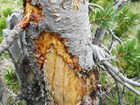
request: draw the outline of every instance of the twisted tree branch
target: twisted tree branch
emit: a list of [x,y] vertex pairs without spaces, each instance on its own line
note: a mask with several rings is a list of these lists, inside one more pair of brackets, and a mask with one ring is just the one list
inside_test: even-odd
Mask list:
[[91,47],[94,53],[93,52],[93,56],[94,58],[92,59],[96,59],[95,63],[98,64],[96,63],[101,63],[101,65],[103,65],[109,74],[117,81],[123,85],[130,90],[136,94],[140,96],[140,91],[139,91],[130,85],[132,85],[138,87],[140,87],[140,83],[136,82],[138,81],[134,81],[130,79],[129,79],[126,77],[121,73],[120,72],[118,68],[113,66],[110,62],[109,64],[109,61],[105,60],[104,59],[109,56],[105,54],[107,54],[104,50],[99,47],[95,45],[91,45]]
[[30,21],[34,20],[35,16],[33,19],[33,12],[31,9],[30,12],[28,12],[18,24],[13,28],[8,36],[4,37],[4,38],[1,43],[0,46],[0,54],[1,54],[11,46],[14,42],[21,34],[24,30],[30,23]]
[[96,7],[104,11],[104,8],[97,4],[89,3],[89,7]]
[[114,33],[111,29],[108,29],[109,32],[115,40],[117,40],[121,45],[123,43]]
[[[114,74],[108,65],[107,66],[108,62],[104,62],[103,64],[108,72],[112,77],[113,78],[120,83],[130,90],[136,94],[140,96],[140,91],[139,91],[131,86],[130,84],[125,81],[123,81],[117,76],[116,76],[115,72]],[[134,80],[134,82],[135,82],[135,81]]]

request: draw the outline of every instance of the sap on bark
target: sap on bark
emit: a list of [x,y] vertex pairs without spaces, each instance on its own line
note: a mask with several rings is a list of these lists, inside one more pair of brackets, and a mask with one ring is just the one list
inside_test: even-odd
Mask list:
[[[84,102],[87,97],[91,100],[88,101],[94,101],[96,97],[96,92],[97,86],[96,88],[97,83],[96,83],[98,78],[97,77],[96,75],[99,75],[95,72],[91,72],[90,76],[84,75],[88,77],[81,76],[85,74],[83,73],[82,75],[82,69],[79,64],[78,60],[79,59],[74,56],[70,55],[67,50],[66,46],[64,46],[65,41],[67,41],[67,40],[60,38],[60,35],[56,33],[42,33],[39,37],[38,39],[34,40],[36,45],[36,47],[34,53],[34,54],[39,65],[42,70],[43,70],[44,74],[44,78],[47,78],[52,90],[55,103],[59,105],[76,105],[79,103],[84,103]],[[95,71],[97,70],[92,70]]]
[[[28,0],[24,0],[24,18],[19,22],[17,26],[21,28],[25,29],[23,36],[19,38],[19,42],[15,42],[15,45],[12,45],[10,49],[11,57],[12,57],[16,67],[18,77],[22,84],[23,94],[27,93],[24,98],[27,98],[28,102],[37,105],[41,105],[36,103],[40,99],[38,95],[42,97],[40,93],[36,92],[35,93],[36,89],[44,90],[44,86],[50,86],[50,92],[55,104],[62,105],[66,105],[89,104],[93,104],[98,103],[97,92],[98,72],[94,67],[93,56],[93,52],[90,46],[91,42],[90,27],[88,13],[88,4],[86,0],[82,0],[80,1],[76,10],[74,8],[76,4],[70,4],[69,5],[70,1],[64,1],[63,5],[65,9],[61,7],[61,2],[57,1],[50,2],[46,1]],[[44,95],[43,98],[47,96],[48,93],[43,92]],[[15,53],[14,49],[19,49]],[[28,87],[29,84],[29,89],[26,90]],[[41,102],[45,103],[44,101]],[[76,0],[77,1],[81,0]]]

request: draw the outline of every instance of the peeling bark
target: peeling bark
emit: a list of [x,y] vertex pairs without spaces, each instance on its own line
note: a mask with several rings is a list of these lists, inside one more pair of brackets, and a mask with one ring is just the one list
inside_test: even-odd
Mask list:
[[[64,1],[62,0],[58,1],[54,0],[49,1],[47,0],[24,0],[24,8],[23,19],[21,20],[17,18],[17,27],[23,28],[26,30],[20,34],[18,39],[10,46],[9,52],[12,58],[16,68],[16,72],[18,79],[20,82],[22,92],[18,97],[23,98],[28,102],[29,105],[43,105],[48,104],[55,105],[53,104],[64,105],[75,105],[79,104],[92,105],[97,105],[98,103],[97,89],[98,77],[98,73],[96,69],[96,66],[93,60],[93,51],[91,48],[91,34],[88,13],[88,2],[85,0]],[[16,24],[10,21],[8,24],[15,26]],[[12,32],[11,28],[7,28],[6,32]]]
[[[64,3],[65,9],[61,8],[61,2],[56,3],[52,1],[52,3],[48,3],[47,1],[40,1],[33,4],[40,4],[43,6],[42,11],[43,9],[42,13],[45,17],[41,19],[40,18],[40,22],[37,26],[34,22],[32,25],[36,25],[35,27],[40,29],[35,31],[39,31],[39,34],[41,28],[42,31],[48,32],[52,32],[59,33],[60,37],[66,39],[67,39],[67,43],[65,43],[65,46],[68,47],[68,52],[75,56],[79,58],[79,63],[82,68],[86,70],[88,69],[92,69],[93,66],[95,66],[92,57],[92,51],[88,44],[91,43],[91,34],[89,22],[88,11],[88,3],[83,1],[82,2],[80,6],[77,10],[74,10],[73,5],[70,1]],[[37,32],[32,32],[31,30],[27,32],[30,34],[34,34]],[[32,7],[27,6],[28,10],[30,8],[34,8],[31,6]],[[35,11],[34,9],[33,11]],[[35,37],[37,37],[36,35]],[[30,27],[29,28],[30,30]]]
[[89,76],[85,78],[83,73],[83,78],[82,75],[81,67],[79,66],[78,59],[72,56],[67,52],[65,47],[59,38],[59,35],[55,33],[46,33],[44,34],[43,34],[35,41],[36,45],[36,53],[35,53],[37,57],[36,59],[40,65],[41,68],[43,68],[44,76],[44,77],[48,79],[50,85],[53,92],[53,96],[56,104],[61,105],[66,105],[70,104],[72,105],[76,105],[79,103],[84,103],[84,99],[83,101],[85,94],[90,95],[90,93],[97,94],[93,92],[95,92],[97,87],[96,88],[97,83],[96,82],[97,76],[92,72],[91,71],[89,75],[85,75],[85,76]]

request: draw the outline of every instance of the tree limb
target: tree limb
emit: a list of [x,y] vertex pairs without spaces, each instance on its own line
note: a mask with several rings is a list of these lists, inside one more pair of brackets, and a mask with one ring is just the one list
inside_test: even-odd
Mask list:
[[[93,44],[96,45],[100,46],[102,42],[106,32],[108,31],[108,28],[105,26],[104,26],[103,22],[98,29],[97,27],[97,29],[95,34],[95,38],[93,40]],[[116,13],[117,14],[120,9],[125,5],[128,0],[119,0],[115,3],[114,3],[113,7]]]
[[108,29],[109,32],[115,40],[117,40],[121,45],[123,43],[114,33],[111,29]]
[[[93,52],[93,58],[96,64],[101,63],[105,68],[110,75],[118,82],[123,85],[130,90],[136,94],[140,96],[140,91],[139,91],[130,85],[132,85],[138,87],[140,87],[140,83],[137,82],[130,79],[129,79],[123,75],[119,72],[118,68],[114,67],[109,61],[103,59],[105,59],[109,56],[107,55],[106,55],[105,51],[99,47],[97,46],[100,46],[106,32],[109,31],[112,36],[112,38],[116,40],[120,43],[122,43],[122,41],[117,37],[115,35],[112,30],[108,29],[106,28],[108,27],[103,27],[102,23],[101,26],[98,28],[97,28],[94,40],[93,39],[93,44],[95,45],[91,45]],[[116,11],[117,14],[118,10],[120,10],[128,0],[121,0],[119,1],[115,0],[114,8]]]
[[96,7],[104,11],[104,8],[97,4],[89,3],[89,7]]
[[122,8],[129,0],[114,0],[114,4],[113,4],[115,8],[119,9],[118,10]]
[[113,72],[114,72],[116,76],[118,76],[121,80],[126,82],[130,84],[135,86],[140,87],[140,83],[137,82],[130,79],[129,79],[120,73],[118,69],[108,62],[106,61],[101,62],[104,64],[102,65],[104,65],[111,69],[112,71]]
[[91,45],[91,47],[93,51],[93,56],[94,58],[92,59],[96,59],[96,62],[95,63],[101,62],[102,64],[110,75],[117,81],[133,92],[138,95],[140,96],[140,91],[139,91],[131,86],[132,85],[139,87],[140,87],[140,83],[137,82],[130,79],[129,79],[123,75],[119,72],[118,68],[114,67],[112,64],[105,60],[102,60],[106,57],[107,57],[105,52],[104,51],[104,50],[99,47],[95,45]]
[[14,42],[21,34],[28,25],[29,25],[30,21],[34,19],[32,16],[33,16],[33,12],[31,9],[30,12],[27,13],[24,17],[14,28],[15,29],[12,29],[9,35],[5,37],[4,38],[1,43],[0,46],[0,54],[1,54],[11,46]]
[[122,102],[122,100],[120,94],[120,90],[119,85],[117,81],[115,81],[116,85],[117,92],[119,104],[122,105],[123,105]]
[[125,81],[123,81],[118,77],[114,74],[116,73],[113,73],[111,69],[105,64],[104,65],[105,67],[108,72],[112,77],[113,78],[120,83],[130,90],[136,94],[140,96],[140,92],[134,88],[129,84]]

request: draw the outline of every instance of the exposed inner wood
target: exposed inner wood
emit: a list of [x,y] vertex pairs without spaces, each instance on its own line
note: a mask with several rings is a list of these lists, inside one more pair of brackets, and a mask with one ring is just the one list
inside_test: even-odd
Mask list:
[[31,2],[29,0],[28,2],[26,1],[25,14],[27,14],[31,9],[32,11],[33,9],[34,13],[39,15],[40,14],[41,15],[42,14],[42,10],[39,6],[35,6],[31,5]]
[[47,56],[47,60],[44,67],[46,71],[46,74],[50,83],[52,90],[55,101],[55,103],[59,104],[60,105],[75,105],[79,102],[80,102],[86,91],[85,85],[85,81],[84,81],[80,78],[76,76],[73,70],[69,65],[64,62],[61,56],[57,55],[54,49],[52,48],[50,52],[45,56]]
[[56,104],[59,105],[76,105],[83,101],[83,97],[86,95],[90,95],[92,91],[96,89],[96,79],[94,74],[93,74],[89,77],[85,79],[83,77],[79,77],[76,72],[77,64],[76,66],[74,62],[78,62],[78,60],[73,60],[73,56],[72,56],[67,52],[66,48],[63,43],[58,34],[54,33],[43,33],[39,38],[35,40],[36,48],[34,53],[37,61],[39,65],[44,71],[44,77],[48,77],[47,78],[52,90],[54,99]]
[[22,29],[26,27],[30,24],[31,20],[33,22],[39,23],[40,19],[43,17],[42,13],[42,9],[36,6],[30,5],[32,4],[28,1],[27,3],[26,1],[26,7],[24,12],[24,16],[22,20],[18,23],[18,27],[22,28]]
[[50,51],[52,47],[55,49],[57,54],[63,58],[63,60],[73,68],[75,68],[79,70],[80,71],[81,69],[78,63],[78,58],[75,57],[67,53],[67,48],[62,44],[66,42],[66,40],[64,39],[59,38],[59,34],[55,33],[44,33],[36,40],[35,41],[35,42],[37,46],[35,50],[35,54],[38,56],[35,58],[39,60],[37,61],[41,64],[40,66],[42,67],[46,58],[46,53]]
[[32,18],[33,11],[31,9],[23,18],[18,24],[18,27],[22,28],[22,29],[28,26]]

